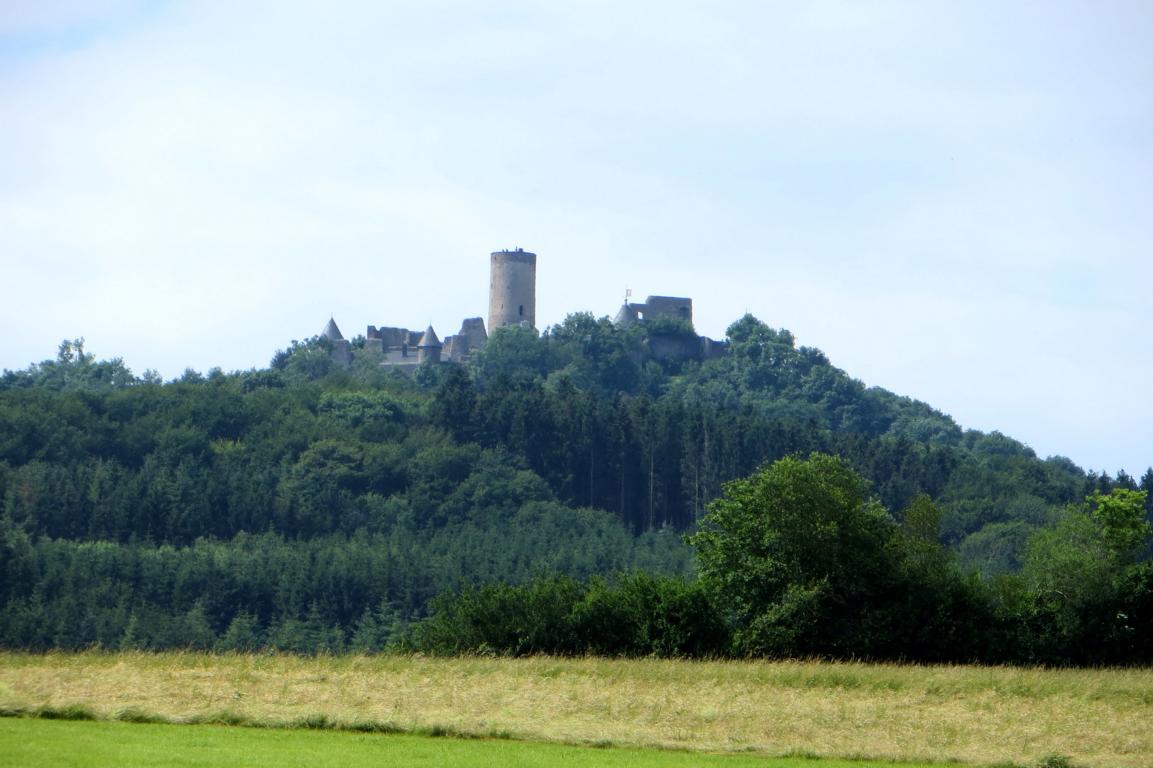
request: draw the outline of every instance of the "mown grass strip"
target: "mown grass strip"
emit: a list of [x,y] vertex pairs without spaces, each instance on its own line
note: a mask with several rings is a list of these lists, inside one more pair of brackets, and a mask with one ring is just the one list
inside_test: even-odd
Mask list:
[[611,749],[483,739],[466,740],[399,735],[341,733],[322,730],[276,730],[214,726],[180,726],[167,724],[49,720],[8,718],[0,721],[0,754],[4,765],[14,768],[60,768],[65,765],[92,768],[120,768],[126,765],[159,768],[232,768],[239,765],[314,768],[380,768],[384,766],[423,766],[485,768],[550,768],[561,765],[571,768],[666,768],[860,768],[941,768],[930,764],[764,757],[749,755],[723,755],[654,750]]
[[33,708],[7,707],[0,708],[0,718],[75,721],[104,721],[147,724],[182,725],[203,725],[286,730],[321,730],[384,735],[407,735],[431,737],[448,737],[460,739],[514,739],[510,732],[496,731],[482,733],[462,731],[447,726],[421,726],[403,727],[394,723],[364,720],[344,721],[317,714],[290,720],[259,718],[227,710],[195,715],[178,719],[132,707],[116,711],[107,716],[102,716],[88,707],[79,705],[68,705],[63,707],[43,706]]

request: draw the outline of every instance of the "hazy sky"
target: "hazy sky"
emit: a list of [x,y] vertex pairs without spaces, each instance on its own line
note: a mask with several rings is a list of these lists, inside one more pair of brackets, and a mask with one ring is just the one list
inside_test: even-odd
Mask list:
[[626,292],[692,296],[698,332],[715,337],[746,311],[826,352],[835,364],[866,383],[928,401],[968,428],[1003,431],[1047,455],[1064,454],[1086,468],[1138,474],[1153,462],[1153,308],[1153,4],[1146,2],[820,2],[625,2],[292,2],[3,0],[0,14],[0,369],[52,358],[61,339],[81,337],[99,358],[122,357],[134,371],[264,367],[277,349],[319,332],[331,313],[349,338],[373,324],[456,331],[463,317],[486,315],[488,252],[517,245],[538,253],[538,324],[549,326],[575,310],[611,316]]

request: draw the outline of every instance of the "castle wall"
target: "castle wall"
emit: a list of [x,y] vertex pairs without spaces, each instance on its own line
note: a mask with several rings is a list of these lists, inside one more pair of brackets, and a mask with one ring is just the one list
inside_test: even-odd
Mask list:
[[478,317],[464,319],[460,331],[456,334],[445,338],[443,345],[442,360],[457,362],[462,362],[470,358],[471,354],[484,346],[488,338],[483,319]]
[[455,335],[450,335],[444,339],[443,343],[441,359],[445,361],[460,362],[467,353],[464,351],[467,346],[466,341]]
[[330,340],[331,345],[330,358],[339,366],[347,368],[351,365],[353,356],[350,342],[344,339]]
[[702,359],[709,360],[724,357],[728,352],[728,344],[724,341],[719,341],[705,337],[701,337],[702,353]]
[[669,318],[683,320],[692,325],[692,299],[685,297],[649,296],[644,303],[627,302],[621,307],[616,316],[614,322],[619,325],[625,326],[644,321],[649,321],[660,318]]
[[467,318],[463,321],[459,335],[468,340],[468,346],[470,350],[478,350],[487,342],[488,336],[483,319],[479,317]]
[[491,253],[490,270],[489,331],[495,331],[498,327],[525,323],[535,328],[535,296],[536,254],[518,249],[514,251],[500,251]]
[[701,343],[698,337],[675,334],[653,334],[648,337],[648,346],[653,357],[658,360],[689,360],[700,359],[703,352]]
[[415,366],[418,362],[418,350],[414,347],[385,349],[384,358],[381,364],[392,366],[410,365]]
[[692,299],[684,297],[648,296],[644,305],[644,319],[651,320],[661,317],[680,319],[692,323]]
[[[728,352],[728,342],[697,336],[687,336],[677,333],[649,333],[647,339],[649,351],[656,359],[665,361],[710,360],[725,356]],[[649,296],[644,303],[624,302],[613,321],[619,326],[626,327],[662,318],[671,318],[685,321],[692,327],[692,299],[687,297]]]
[[640,316],[644,309],[645,305],[626,302],[619,310],[614,320],[615,324],[626,327],[639,322]]
[[366,332],[366,340],[379,340],[384,348],[411,346],[415,347],[419,342],[421,334],[404,328],[390,327],[378,327],[369,325]]

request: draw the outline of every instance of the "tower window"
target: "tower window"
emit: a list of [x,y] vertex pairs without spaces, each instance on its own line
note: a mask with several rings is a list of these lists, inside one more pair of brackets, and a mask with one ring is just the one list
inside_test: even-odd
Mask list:
[[521,305],[518,308],[518,315],[523,317],[524,313],[524,307],[525,306]]

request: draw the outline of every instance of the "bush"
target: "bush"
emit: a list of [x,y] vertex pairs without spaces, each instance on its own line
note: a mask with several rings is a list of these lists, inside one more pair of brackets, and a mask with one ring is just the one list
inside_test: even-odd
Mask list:
[[441,595],[432,602],[432,615],[415,628],[411,641],[414,650],[435,654],[486,653],[515,656],[542,654],[573,656],[587,654],[629,656],[695,657],[724,654],[729,639],[721,619],[697,585],[640,572],[621,576],[611,582],[595,578],[583,583],[566,576],[543,576],[521,587],[501,584],[467,588],[458,593]]

